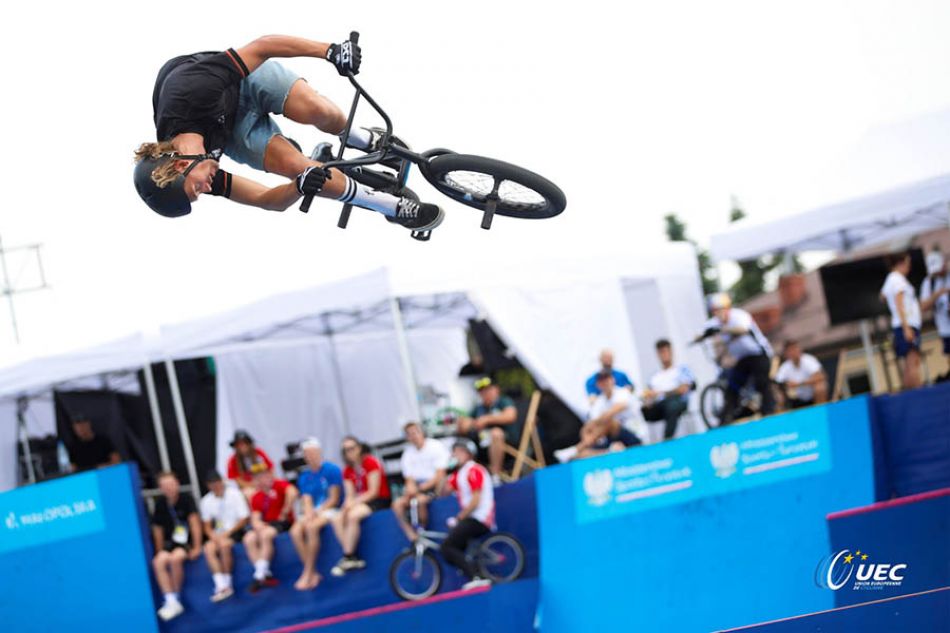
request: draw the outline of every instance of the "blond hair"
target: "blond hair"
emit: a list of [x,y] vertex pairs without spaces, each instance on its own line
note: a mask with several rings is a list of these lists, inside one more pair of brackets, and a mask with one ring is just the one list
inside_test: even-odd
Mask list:
[[[135,152],[135,162],[137,163],[147,159],[155,159],[160,157],[164,154],[175,153],[176,149],[170,141],[163,141],[158,143],[152,142],[142,143]],[[180,174],[176,167],[174,160],[166,160],[158,165],[151,173],[151,179],[160,189],[175,181]]]

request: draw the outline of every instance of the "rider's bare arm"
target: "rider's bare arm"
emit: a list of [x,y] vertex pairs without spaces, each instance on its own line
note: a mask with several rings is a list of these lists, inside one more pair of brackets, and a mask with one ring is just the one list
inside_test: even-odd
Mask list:
[[252,180],[236,175],[232,175],[231,189],[229,198],[233,201],[243,204],[273,211],[284,211],[296,202],[301,196],[293,182],[270,188]]
[[248,68],[248,72],[252,72],[269,58],[312,57],[326,60],[329,44],[292,36],[280,35],[268,35],[259,38],[243,47],[236,49],[238,54]]

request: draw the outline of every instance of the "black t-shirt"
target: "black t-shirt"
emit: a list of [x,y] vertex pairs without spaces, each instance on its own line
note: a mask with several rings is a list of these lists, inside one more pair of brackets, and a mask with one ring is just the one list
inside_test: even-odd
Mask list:
[[[181,525],[188,529],[188,516],[192,513],[197,513],[195,501],[190,494],[180,493],[174,506],[170,506],[164,495],[156,499],[154,511],[151,517],[151,524],[160,527],[163,531],[166,543],[170,542],[176,525]],[[189,544],[191,536],[189,534]]]
[[223,52],[206,52],[176,57],[166,62],[159,72],[153,93],[153,109],[158,141],[165,141],[185,132],[197,133],[203,135],[206,152],[223,150],[229,139],[234,125],[240,90],[240,82],[249,74],[246,66],[233,48]]
[[101,464],[110,463],[111,453],[115,452],[115,447],[108,437],[101,435],[96,435],[89,441],[85,441],[77,440],[69,450],[70,461],[75,465],[78,471],[93,469]]

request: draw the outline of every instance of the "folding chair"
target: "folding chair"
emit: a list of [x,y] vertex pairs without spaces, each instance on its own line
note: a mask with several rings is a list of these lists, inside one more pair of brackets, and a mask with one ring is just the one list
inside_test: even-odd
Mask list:
[[505,444],[505,454],[514,458],[514,464],[510,473],[503,475],[505,479],[512,481],[519,479],[525,466],[535,471],[546,466],[543,450],[537,428],[537,414],[541,399],[541,392],[536,389],[531,396],[523,426],[518,448]]

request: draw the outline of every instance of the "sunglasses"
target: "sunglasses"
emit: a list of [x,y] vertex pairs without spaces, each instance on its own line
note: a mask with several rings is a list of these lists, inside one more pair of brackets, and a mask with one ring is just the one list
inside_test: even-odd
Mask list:
[[353,450],[356,450],[360,447],[356,445],[350,445],[348,446],[344,446],[343,449],[344,452],[349,452]]

